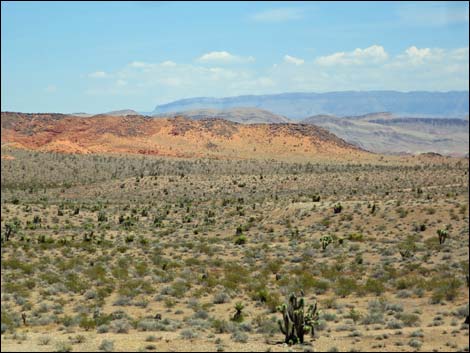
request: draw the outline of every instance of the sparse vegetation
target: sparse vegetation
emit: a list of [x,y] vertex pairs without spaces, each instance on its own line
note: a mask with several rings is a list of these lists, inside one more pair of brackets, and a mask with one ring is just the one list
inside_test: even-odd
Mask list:
[[[172,345],[214,342],[214,349],[229,351],[234,347],[257,347],[261,350],[288,350],[280,342],[299,345],[299,349],[329,350],[334,348],[333,336],[357,350],[367,350],[386,339],[374,339],[389,329],[386,348],[400,341],[402,350],[428,349],[444,336],[428,334],[431,327],[457,331],[468,315],[467,303],[468,247],[468,219],[460,215],[468,203],[465,164],[457,165],[453,158],[440,164],[415,161],[356,165],[341,163],[292,163],[273,161],[252,161],[161,159],[152,157],[54,154],[6,148],[15,159],[2,163],[2,344],[17,345],[23,333],[27,331],[29,344],[57,351],[80,351],[84,346],[103,351],[123,350],[122,338],[138,336],[132,349],[165,350]],[[295,305],[287,299],[281,320],[282,332],[277,321],[283,296],[302,290],[311,295],[304,298],[297,297]],[[308,307],[314,296],[323,312]],[[424,336],[411,337],[406,331],[422,330]],[[465,345],[463,334],[455,338],[459,348]],[[417,186],[422,189],[422,194],[403,191]],[[446,239],[439,243],[438,229],[446,232]],[[392,301],[407,298],[401,305]],[[320,341],[310,337],[313,330]],[[68,331],[70,339],[59,336]],[[333,212],[340,204],[341,212]]]

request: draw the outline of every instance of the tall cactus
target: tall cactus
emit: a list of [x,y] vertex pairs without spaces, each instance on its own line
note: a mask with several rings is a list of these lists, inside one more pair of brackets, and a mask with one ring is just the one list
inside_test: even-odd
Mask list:
[[327,246],[331,243],[333,242],[333,238],[329,235],[325,235],[320,238],[320,241],[322,246],[322,250],[326,250]]
[[448,236],[448,233],[446,229],[438,229],[437,232],[439,239],[439,243],[442,245],[444,243]]
[[9,241],[9,239],[12,233],[12,226],[9,224],[5,224],[5,240],[8,241]]
[[293,292],[289,298],[288,304],[283,304],[277,307],[277,310],[283,314],[283,320],[277,320],[281,331],[285,336],[285,343],[290,344],[304,343],[304,334],[310,332],[313,338],[314,334],[314,327],[317,323],[318,319],[317,307],[317,303],[309,306],[306,312],[304,311],[305,301],[303,297],[299,299]]

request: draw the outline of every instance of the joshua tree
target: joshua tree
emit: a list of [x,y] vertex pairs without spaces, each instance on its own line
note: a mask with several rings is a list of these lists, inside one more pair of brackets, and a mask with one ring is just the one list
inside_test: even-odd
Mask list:
[[446,229],[438,229],[437,232],[439,239],[439,243],[442,244],[443,244],[448,237],[448,233]]
[[371,214],[374,214],[375,213],[377,208],[375,203],[374,203],[371,208]]
[[322,244],[322,249],[325,250],[329,244],[333,242],[333,238],[329,235],[325,235],[320,238],[321,246]]
[[281,331],[285,336],[285,343],[290,344],[304,343],[304,334],[310,332],[313,338],[314,334],[314,326],[318,323],[317,303],[309,306],[306,312],[304,310],[305,302],[303,297],[299,299],[293,292],[289,298],[288,304],[283,304],[277,307],[277,310],[283,314],[283,320],[277,320]]
[[83,238],[85,242],[86,241],[88,242],[92,240],[93,240],[94,236],[94,231],[90,231],[90,233],[86,234],[88,233],[85,233]]
[[12,227],[10,224],[5,224],[5,241],[8,241],[12,233],[13,228]]
[[341,212],[342,210],[342,205],[339,203],[337,203],[334,207],[334,213],[337,214]]
[[320,195],[313,195],[312,198],[312,202],[319,202],[321,199]]

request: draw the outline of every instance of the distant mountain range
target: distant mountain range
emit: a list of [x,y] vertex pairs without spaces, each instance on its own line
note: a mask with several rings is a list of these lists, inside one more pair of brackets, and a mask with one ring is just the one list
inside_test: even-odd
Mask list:
[[337,117],[329,115],[317,115],[305,119],[300,122],[322,127],[348,142],[370,151],[388,154],[394,154],[409,153],[416,154],[428,152],[433,152],[445,155],[463,156],[469,152],[469,123],[468,119],[459,119],[451,118],[447,119],[429,118],[401,117],[388,113],[378,113],[352,117]]
[[220,98],[203,97],[178,100],[167,104],[159,105],[147,115],[162,115],[166,113],[171,113],[204,109],[224,109],[245,107],[258,108],[295,120],[300,120],[311,116],[323,114],[332,115],[340,117],[361,115],[373,112],[389,112],[401,116],[435,117],[442,118],[459,118],[468,117],[469,111],[469,91],[433,92],[420,91],[410,92],[384,91],[346,91],[342,92],[316,93],[289,93],[266,95],[250,95]]
[[[109,111],[111,112],[101,113],[104,115],[118,116],[137,115],[143,115],[132,109],[122,109],[124,110]],[[91,117],[95,115],[96,114],[90,114],[82,112],[77,112],[79,113],[73,113],[69,115],[71,115],[79,117]]]
[[266,110],[254,108],[247,108],[239,107],[241,108],[217,109],[200,109],[180,112],[172,113],[165,113],[158,115],[154,115],[154,117],[173,117],[180,116],[192,119],[193,120],[212,119],[217,118],[244,124],[271,123],[288,123],[292,121],[285,117],[274,114]]

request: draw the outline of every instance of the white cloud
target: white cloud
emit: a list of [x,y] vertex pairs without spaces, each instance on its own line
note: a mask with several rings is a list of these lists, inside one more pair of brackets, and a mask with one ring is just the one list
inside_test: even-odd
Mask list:
[[202,63],[238,63],[251,62],[255,60],[253,56],[245,57],[237,56],[230,53],[226,51],[215,51],[204,54],[196,60]]
[[167,60],[160,63],[151,63],[139,61],[135,61],[131,62],[128,66],[132,68],[143,69],[141,70],[147,71],[153,69],[154,69],[159,66],[164,67],[174,67],[178,64],[170,60]]
[[327,66],[332,65],[338,64],[345,60],[346,53],[344,52],[336,52],[338,53],[330,54],[332,55],[318,57],[316,60],[316,63]]
[[428,48],[419,49],[415,46],[412,46],[405,50],[405,52],[411,60],[412,59],[417,59],[421,60],[431,55],[431,50]]
[[[465,57],[465,52],[459,49],[449,52],[439,48],[419,48],[415,46],[411,46],[404,51],[404,53],[398,55],[385,67],[397,67],[414,66],[414,67],[425,64],[423,63],[440,62],[444,63],[447,59],[449,61],[454,60],[458,57]],[[468,52],[466,56],[468,57]]]
[[304,60],[299,58],[294,57],[289,55],[285,55],[284,57],[284,61],[287,63],[298,65],[300,65],[304,64]]
[[106,72],[102,71],[95,71],[97,72],[90,73],[88,76],[91,78],[106,78],[108,76]]
[[228,61],[232,60],[236,57],[234,56],[228,52],[224,51],[215,51],[213,52],[207,53],[203,55],[199,58],[199,61]]
[[166,67],[172,67],[177,66],[175,65],[177,64],[172,61],[168,60],[163,62],[159,65]]
[[155,63],[138,61],[130,62],[117,71],[106,73],[115,80],[88,80],[87,94],[124,97],[139,96],[154,102],[156,96],[160,102],[197,96],[228,96],[248,94],[264,94],[280,92],[304,91],[317,92],[351,90],[382,90],[386,89],[407,91],[412,90],[463,90],[468,89],[469,66],[468,61],[468,47],[451,49],[425,48],[415,45],[407,48],[397,55],[390,56],[382,46],[376,45],[370,47],[334,53],[330,55],[305,60],[288,55],[283,56],[263,67],[251,65],[239,65],[227,66],[215,61],[184,63],[175,63],[169,60]]
[[403,50],[399,55],[391,56],[381,46],[376,46],[347,52],[339,52],[323,57],[318,57],[312,61],[306,61],[302,66],[288,65],[271,66],[269,76],[277,82],[282,83],[282,91],[307,91],[370,90],[382,90],[387,89],[408,91],[413,90],[468,90],[468,47],[449,50],[438,48],[422,48],[415,46]]
[[328,66],[333,65],[352,65],[369,64],[382,62],[388,59],[388,55],[383,47],[379,45],[373,45],[365,49],[357,48],[353,51],[349,52],[339,52],[326,56],[321,56],[316,59],[316,63],[320,65]]
[[359,58],[378,60],[380,61],[385,60],[388,58],[388,54],[387,54],[382,46],[374,45],[373,46],[363,49],[358,48],[354,50],[353,55],[354,57]]
[[303,16],[303,11],[298,8],[279,8],[275,9],[272,9],[256,13],[251,16],[251,19],[258,22],[272,22],[274,23],[279,22],[283,22],[301,19]]

